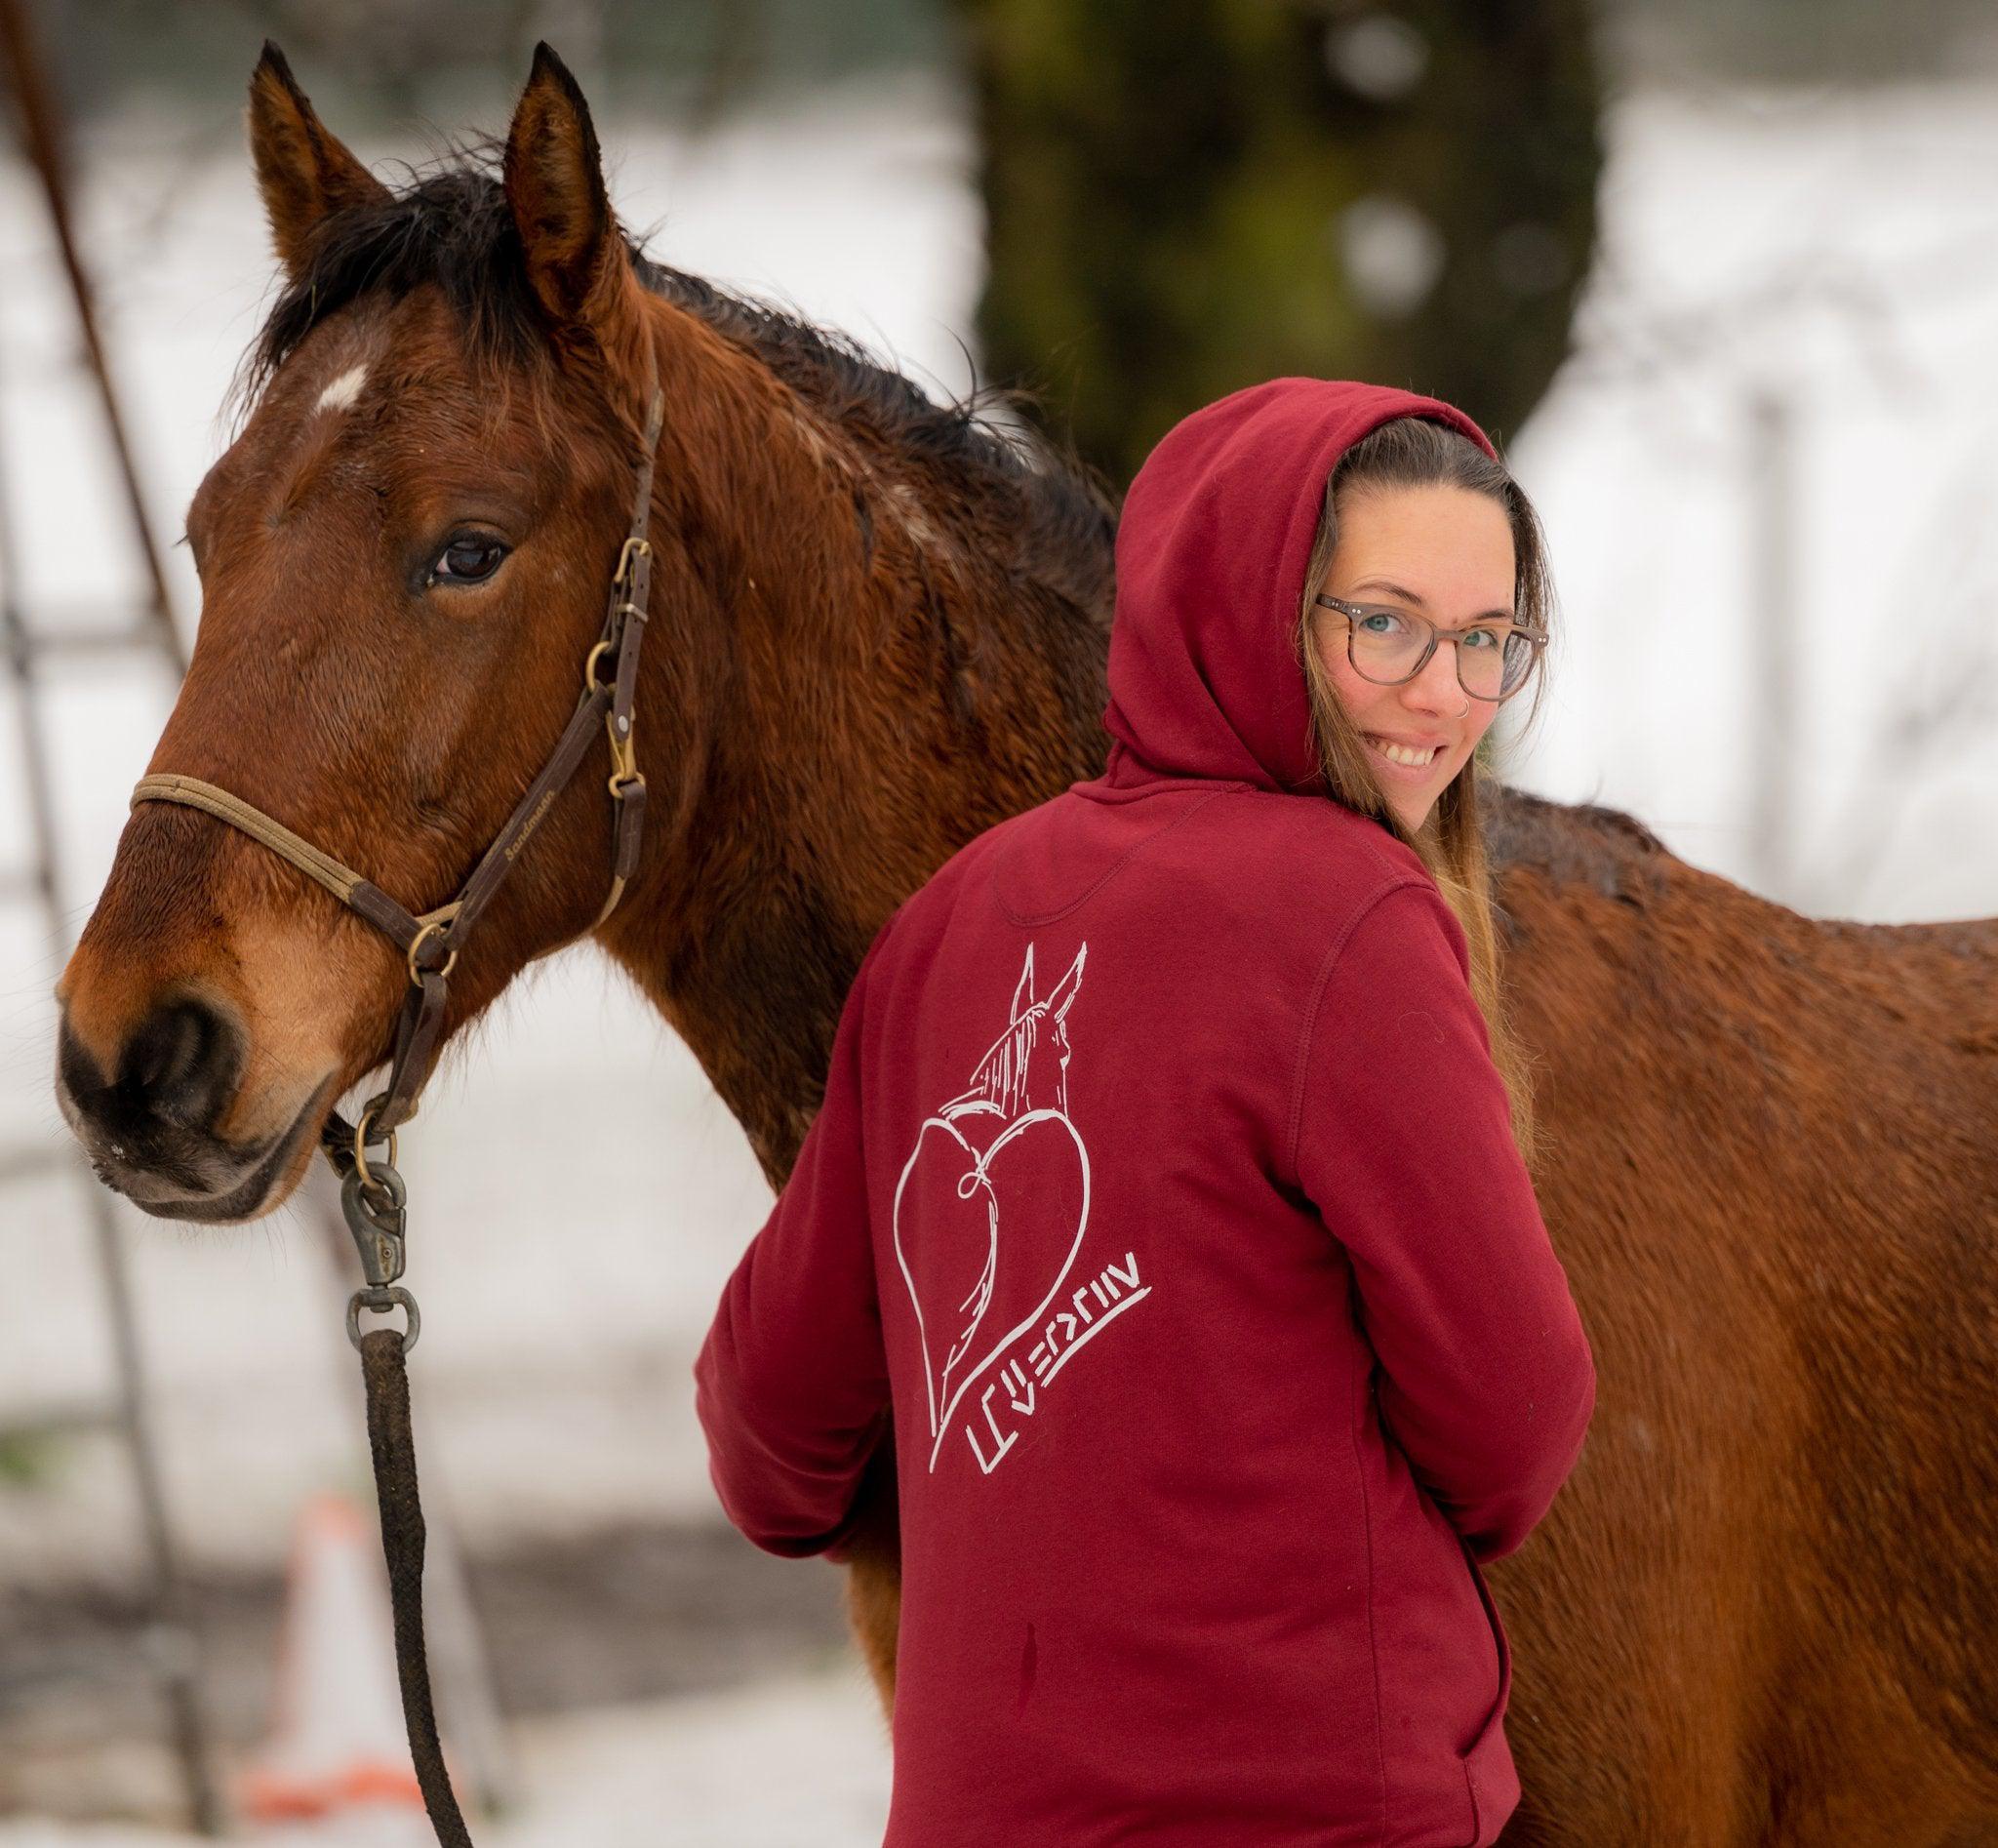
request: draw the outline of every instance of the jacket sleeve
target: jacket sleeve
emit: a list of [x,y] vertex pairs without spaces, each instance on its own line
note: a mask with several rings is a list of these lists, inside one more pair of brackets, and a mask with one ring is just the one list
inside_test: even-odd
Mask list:
[[860,1130],[859,1026],[864,964],[847,999],[836,1033],[823,1102],[773,1210],[729,1279],[695,1367],[697,1413],[708,1446],[710,1475],[728,1518],[757,1547],[779,1555],[802,1556],[837,1548],[852,1518],[862,1469],[890,1423],[890,1392],[876,1287]]
[[1462,928],[1427,879],[1383,888],[1334,949],[1304,1030],[1296,1094],[1295,1175],[1350,1258],[1360,1320],[1378,1360],[1377,1396],[1383,1423],[1421,1483],[1481,1563],[1512,1552],[1541,1518],[1578,1459],[1596,1397],[1593,1357],[1510,1128],[1506,1090],[1492,1061],[1486,1022],[1470,991]]

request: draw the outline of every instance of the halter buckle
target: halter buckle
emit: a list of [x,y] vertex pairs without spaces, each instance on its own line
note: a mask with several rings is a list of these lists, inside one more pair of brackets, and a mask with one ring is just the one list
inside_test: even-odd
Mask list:
[[614,583],[619,585],[628,585],[633,563],[639,556],[650,557],[652,550],[649,539],[634,535],[626,538],[621,548],[614,576]]
[[619,794],[619,784],[641,780],[635,762],[635,740],[629,732],[620,737],[617,730],[615,715],[607,715],[606,726],[613,768],[610,780],[610,787],[614,795]]
[[[441,938],[448,932],[451,919],[433,918],[421,926],[408,947],[406,959],[411,985],[421,987],[424,972],[418,967],[419,952],[433,934]],[[441,969],[433,972],[447,979],[460,954],[458,948],[451,948]]]

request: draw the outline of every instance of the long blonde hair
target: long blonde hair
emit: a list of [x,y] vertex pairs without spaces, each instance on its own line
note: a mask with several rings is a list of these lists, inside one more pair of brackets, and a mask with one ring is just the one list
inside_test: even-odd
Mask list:
[[[1307,685],[1320,758],[1332,799],[1381,823],[1417,853],[1463,928],[1468,949],[1470,987],[1488,1027],[1493,1059],[1509,1094],[1514,1139],[1530,1167],[1538,1145],[1530,1057],[1510,1030],[1501,992],[1492,882],[1480,824],[1480,776],[1486,742],[1445,788],[1419,829],[1408,830],[1386,800],[1356,727],[1343,706],[1315,640],[1324,612],[1312,600],[1325,583],[1337,545],[1339,497],[1358,487],[1453,485],[1490,496],[1505,509],[1511,526],[1516,561],[1515,605],[1520,621],[1552,630],[1554,601],[1542,532],[1536,512],[1507,470],[1462,434],[1432,420],[1405,416],[1385,422],[1346,451],[1328,481],[1305,580],[1295,639]],[[1526,722],[1538,714],[1546,676],[1537,673]]]

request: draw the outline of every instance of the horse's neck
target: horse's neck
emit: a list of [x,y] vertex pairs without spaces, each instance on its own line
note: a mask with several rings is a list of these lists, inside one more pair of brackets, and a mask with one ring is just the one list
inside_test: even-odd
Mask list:
[[[660,320],[660,378],[668,402],[700,405],[731,423],[707,461],[670,451],[661,454],[662,484],[713,464],[708,518],[728,517],[728,547],[673,587],[666,558],[654,571],[654,640],[642,662],[641,711],[680,713],[691,732],[667,745],[679,788],[655,786],[651,865],[600,938],[693,1050],[776,1186],[787,1176],[817,1108],[843,999],[867,945],[889,912],[976,832],[1056,792],[1100,758],[1101,733],[1075,738],[1068,752],[1045,747],[1101,709],[1098,696],[1064,703],[1044,657],[1049,635],[1027,635],[1009,604],[1019,587],[979,564],[954,528],[947,483],[930,506],[907,478],[794,396],[689,375],[719,366],[712,330],[681,342]],[[974,721],[910,694],[948,678],[961,635],[990,646]],[[794,667],[801,687],[831,672],[870,676],[870,684],[828,699],[772,687],[746,699],[745,675],[775,660]],[[755,573],[745,586],[725,581],[739,559]],[[931,545],[952,547],[954,569],[938,570]],[[851,644],[855,633],[882,639],[862,650]],[[672,685],[668,671],[707,682]],[[674,596],[701,606],[673,612]]]
[[775,1190],[787,1177],[821,1099],[833,1033],[847,988],[863,949],[811,942],[811,921],[769,916],[758,931],[702,944],[698,968],[681,968],[667,932],[653,928],[605,943],[694,1054],[727,1108],[740,1124],[763,1172]]

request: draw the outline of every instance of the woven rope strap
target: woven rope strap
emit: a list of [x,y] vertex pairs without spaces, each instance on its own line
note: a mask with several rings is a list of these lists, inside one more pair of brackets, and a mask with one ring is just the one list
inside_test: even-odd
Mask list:
[[147,775],[136,784],[129,802],[132,808],[146,800],[178,802],[211,813],[260,840],[333,892],[343,903],[350,903],[354,887],[362,881],[362,876],[259,810],[211,783],[180,774]]
[[406,947],[416,930],[434,921],[447,922],[458,916],[458,901],[422,913],[409,913],[363,875],[320,850],[270,816],[215,784],[181,774],[154,774],[140,779],[130,796],[129,809],[147,801],[178,803],[207,812],[247,833],[300,869]]

